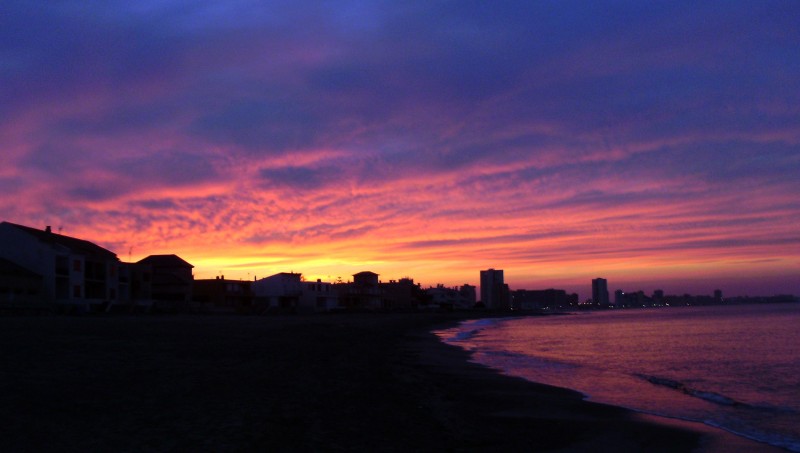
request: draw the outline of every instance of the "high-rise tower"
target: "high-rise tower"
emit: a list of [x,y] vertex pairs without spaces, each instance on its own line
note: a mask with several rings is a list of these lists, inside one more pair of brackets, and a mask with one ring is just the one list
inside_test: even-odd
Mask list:
[[607,280],[603,278],[597,278],[592,280],[592,299],[594,304],[603,307],[609,307],[609,295],[608,291]]
[[491,309],[505,309],[509,308],[509,300],[508,289],[504,282],[504,275],[503,270],[490,269],[480,271],[480,288],[481,300],[486,308]]

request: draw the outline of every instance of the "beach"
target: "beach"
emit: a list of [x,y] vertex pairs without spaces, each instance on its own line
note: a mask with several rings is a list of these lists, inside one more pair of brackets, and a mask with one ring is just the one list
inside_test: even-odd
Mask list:
[[440,342],[430,331],[465,318],[455,314],[362,314],[265,317],[222,315],[138,316],[53,316],[0,318],[0,419],[4,451],[610,451],[754,451],[766,451],[767,447],[700,426],[642,416],[624,409],[586,402],[579,393],[505,376],[469,361],[468,353]]

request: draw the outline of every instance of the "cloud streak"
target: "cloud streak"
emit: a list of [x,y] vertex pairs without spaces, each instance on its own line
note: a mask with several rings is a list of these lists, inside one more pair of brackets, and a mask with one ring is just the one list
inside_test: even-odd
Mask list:
[[748,268],[776,285],[775,292],[800,292],[797,281],[777,276],[800,267],[800,202],[800,62],[800,6],[787,1],[674,2],[657,5],[571,2],[338,2],[329,5],[310,2],[106,2],[102,5],[48,4],[34,10],[25,2],[9,0],[0,15],[0,210],[6,220],[34,225],[63,225],[64,232],[113,246],[118,254],[179,253],[196,266],[197,276],[267,274],[293,269],[321,279],[371,269],[391,279],[409,274],[426,284],[476,282],[479,268],[502,267],[515,287],[537,288],[566,283],[583,293],[592,275],[656,286],[660,278],[674,282],[703,273],[734,283]]

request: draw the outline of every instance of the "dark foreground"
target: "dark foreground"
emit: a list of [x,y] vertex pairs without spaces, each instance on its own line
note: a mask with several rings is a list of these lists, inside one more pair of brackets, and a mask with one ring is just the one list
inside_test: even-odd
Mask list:
[[272,318],[199,316],[173,317],[54,317],[0,318],[0,437],[3,451],[528,451],[693,451],[706,437],[695,432],[647,422],[625,410],[584,402],[577,393],[506,377],[468,362],[466,353],[438,342],[429,329],[454,319],[446,315],[382,315],[378,314]]

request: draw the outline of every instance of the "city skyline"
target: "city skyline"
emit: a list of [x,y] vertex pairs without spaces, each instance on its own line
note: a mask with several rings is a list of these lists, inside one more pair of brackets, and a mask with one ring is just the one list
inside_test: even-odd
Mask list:
[[[214,281],[247,283],[271,281],[281,281],[288,275],[298,285],[303,282],[330,285],[356,283],[365,276],[376,285],[397,283],[415,285],[415,276],[408,274],[381,279],[379,274],[366,269],[345,278],[341,276],[325,281],[306,278],[304,272],[284,271],[261,277],[254,273],[252,279],[230,279],[221,274],[213,278],[195,277],[192,270],[195,266],[173,253],[150,255],[136,262],[122,260],[117,253],[99,246],[87,238],[77,238],[54,232],[50,225],[43,229],[1,221],[0,226],[0,259],[5,265],[6,276],[24,293],[29,283],[33,294],[43,294],[46,300],[55,294],[59,276],[66,278],[71,252],[76,273],[71,277],[75,292],[71,298],[67,291],[71,286],[62,282],[61,291],[55,298],[64,302],[72,298],[81,301],[88,299],[103,301],[120,299],[124,300],[142,298],[129,292],[130,282],[121,278],[128,279],[136,266],[150,266],[175,268],[186,285],[181,291],[191,292],[191,282]],[[573,297],[569,305],[591,304],[603,308],[620,305],[615,301],[626,294],[651,297],[641,287],[632,291],[617,287],[614,300],[610,298],[607,279],[600,277],[591,279],[591,292],[586,296],[579,290],[539,286],[527,287],[513,287],[505,283],[504,270],[492,268],[480,271],[477,285],[467,278],[462,285],[446,285],[440,282],[423,286],[421,281],[416,282],[418,289],[454,290],[463,296],[462,289],[472,286],[473,299],[482,303],[482,308],[501,311],[511,309],[514,303],[514,293],[523,291],[526,303],[540,301],[535,297],[549,297],[549,303],[562,304],[557,297]],[[689,296],[705,297],[710,294],[702,290],[696,293],[663,291],[663,286],[656,285],[652,292],[652,299],[679,298]],[[792,298],[794,294],[733,294],[738,299],[754,296]],[[92,269],[103,269],[87,280],[79,274],[84,265]],[[713,289],[713,300],[719,303],[723,302],[722,289]],[[37,251],[37,246],[30,243],[32,237],[46,247]],[[120,281],[112,278],[105,282],[105,275],[119,275]],[[46,276],[44,286],[35,282]],[[475,289],[480,289],[480,298],[475,298]],[[123,272],[116,269],[121,265],[128,270]],[[89,257],[92,264],[83,264]],[[43,257],[53,251],[56,255]],[[55,260],[56,264],[53,268],[50,260]],[[531,293],[549,294],[544,296]],[[43,251],[52,247],[50,252]],[[562,296],[553,296],[556,292]]]
[[411,276],[424,285],[475,283],[480,269],[502,269],[511,288],[562,288],[586,298],[593,278],[603,276],[614,289],[710,294],[718,288],[731,295],[800,294],[800,115],[799,6],[796,2],[673,2],[662,4],[560,2],[484,4],[409,2],[264,2],[257,5],[242,1],[196,4],[167,1],[132,4],[115,1],[89,6],[8,1],[0,9],[0,219],[92,240],[130,262],[155,254],[175,253],[195,265],[196,278],[244,278],[293,271],[331,282],[368,269],[389,278]]

